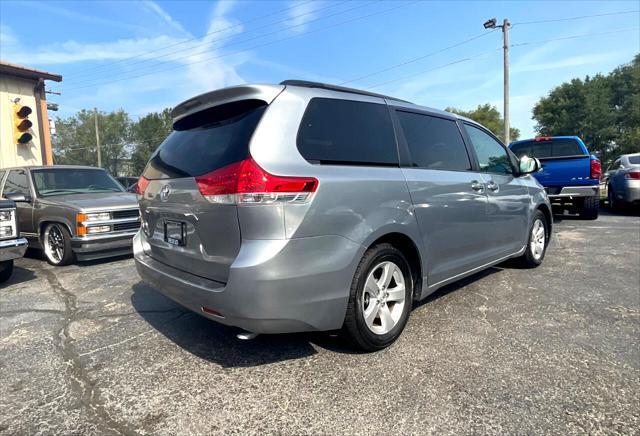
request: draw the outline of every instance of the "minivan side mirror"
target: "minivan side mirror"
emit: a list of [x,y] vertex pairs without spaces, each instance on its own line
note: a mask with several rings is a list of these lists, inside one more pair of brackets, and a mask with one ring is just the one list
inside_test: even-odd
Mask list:
[[8,193],[7,195],[6,193],[6,198],[13,201],[17,203],[21,202],[26,203],[30,202],[30,198],[20,193]]
[[519,170],[521,175],[531,174],[539,171],[542,167],[540,161],[536,158],[531,158],[524,156],[520,159],[519,166]]

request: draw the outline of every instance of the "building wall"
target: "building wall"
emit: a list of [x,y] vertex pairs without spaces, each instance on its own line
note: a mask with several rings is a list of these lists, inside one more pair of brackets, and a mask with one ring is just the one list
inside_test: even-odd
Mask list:
[[[42,137],[41,139],[37,113],[41,108],[37,107],[34,92],[35,81],[9,76],[3,74],[0,78],[0,168],[24,165],[42,165]],[[17,145],[13,143],[13,100],[17,97],[21,98],[20,103],[29,106],[33,111],[29,118],[33,125],[30,132],[33,136],[33,140],[26,144]],[[48,116],[45,111],[44,117]]]

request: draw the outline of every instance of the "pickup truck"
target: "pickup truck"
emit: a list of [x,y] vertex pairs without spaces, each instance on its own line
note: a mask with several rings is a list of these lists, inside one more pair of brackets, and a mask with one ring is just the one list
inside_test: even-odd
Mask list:
[[600,162],[595,156],[590,154],[582,140],[576,136],[544,136],[514,142],[510,144],[510,150],[520,158],[525,156],[538,158],[542,164],[542,170],[533,175],[545,189],[553,206],[565,208],[570,205],[576,210],[582,218],[591,219],[597,219],[599,210],[599,181],[602,171]]
[[19,236],[18,224],[16,217],[16,206],[14,202],[0,197],[0,283],[7,281],[10,277],[12,273],[14,260],[23,256],[27,247],[27,240]]

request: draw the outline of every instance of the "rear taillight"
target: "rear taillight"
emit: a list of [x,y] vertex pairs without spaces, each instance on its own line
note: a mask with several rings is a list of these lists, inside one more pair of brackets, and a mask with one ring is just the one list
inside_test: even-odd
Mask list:
[[140,176],[136,185],[135,192],[135,193],[139,195],[143,195],[146,189],[150,182],[149,180],[142,176]]
[[590,175],[591,179],[600,179],[602,172],[601,164],[599,160],[593,158],[590,162]]
[[633,179],[637,180],[640,179],[640,171],[632,171],[624,174],[625,179]]
[[297,177],[279,176],[271,174],[262,169],[251,157],[240,162],[229,165],[204,175],[195,177],[201,194],[209,201],[213,203],[234,204],[266,204],[279,202],[284,203],[303,203],[309,200],[318,187],[317,179],[309,177]]

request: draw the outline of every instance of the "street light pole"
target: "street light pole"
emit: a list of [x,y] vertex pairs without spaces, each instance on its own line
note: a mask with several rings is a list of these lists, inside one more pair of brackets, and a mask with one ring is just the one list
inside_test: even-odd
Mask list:
[[506,145],[508,145],[510,141],[510,137],[509,96],[509,31],[510,23],[507,17],[505,18],[502,25],[497,25],[497,21],[495,17],[486,21],[483,25],[485,29],[490,29],[501,28],[503,33],[503,108],[504,130],[504,140]]
[[509,103],[510,99],[509,92],[509,30],[510,24],[509,20],[505,18],[502,25],[503,39],[503,93],[503,103],[504,131],[505,145],[509,145],[510,141],[510,128]]

